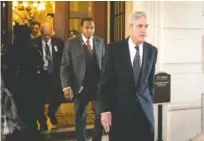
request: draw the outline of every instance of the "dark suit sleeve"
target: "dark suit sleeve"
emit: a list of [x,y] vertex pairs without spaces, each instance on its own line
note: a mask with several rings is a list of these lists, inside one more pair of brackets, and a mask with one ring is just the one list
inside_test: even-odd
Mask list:
[[61,49],[60,47],[61,51],[62,52],[60,52],[62,56],[62,53],[64,48],[64,44],[63,40],[60,40],[60,45]]
[[64,47],[64,42],[61,38],[57,37],[52,37],[52,38],[58,47],[58,51],[59,49],[60,56],[62,56],[62,54]]
[[150,74],[148,80],[148,82],[150,94],[153,100],[154,100],[154,91],[155,87],[154,84],[155,72],[155,68],[157,60],[157,52],[158,52],[156,48],[155,48],[153,56],[153,63]]
[[113,80],[114,82],[114,75],[113,62],[111,52],[111,48],[109,45],[106,49],[105,53],[104,60],[102,68],[101,77],[99,83],[99,95],[100,111],[101,113],[106,112],[110,112],[112,108],[111,104],[112,102],[112,98],[114,85]]
[[67,87],[71,87],[70,83],[71,75],[71,68],[72,70],[71,66],[72,68],[71,61],[71,47],[69,43],[69,41],[68,39],[65,43],[64,49],[62,54],[62,58],[60,70],[60,76],[61,80],[62,88],[63,89]]
[[103,45],[102,48],[103,46],[102,54],[103,58],[102,59],[104,58],[105,54],[105,43],[103,39],[102,41]]

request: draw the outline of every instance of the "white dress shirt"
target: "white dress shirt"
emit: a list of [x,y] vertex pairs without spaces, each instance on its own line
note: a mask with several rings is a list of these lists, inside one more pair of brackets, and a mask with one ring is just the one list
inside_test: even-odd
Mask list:
[[[136,52],[137,51],[135,47],[138,45],[134,44],[131,38],[129,38],[128,42],[130,55],[131,63],[133,67],[133,62]],[[141,60],[140,65],[142,66],[143,51],[143,44],[142,42],[139,46],[140,62]]]
[[[46,58],[46,50],[45,45],[46,47],[46,40],[45,42],[42,38],[42,42],[43,54],[44,66],[44,70],[47,70],[48,64],[48,60]],[[52,49],[51,40],[50,38],[47,42],[47,44],[48,44],[51,56],[52,59]]]
[[[92,36],[89,40],[89,42],[91,46],[91,50],[93,50],[93,38]],[[85,44],[87,45],[87,40],[88,40],[82,33],[82,38]]]

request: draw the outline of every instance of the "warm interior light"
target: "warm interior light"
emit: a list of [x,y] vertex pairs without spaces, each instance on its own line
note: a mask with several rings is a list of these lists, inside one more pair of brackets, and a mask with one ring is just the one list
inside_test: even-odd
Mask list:
[[42,22],[47,18],[53,18],[54,16],[54,10],[53,10],[55,6],[55,2],[45,1],[26,1],[28,0],[23,1],[13,0],[12,5],[13,16],[12,16],[15,21],[21,24],[25,24],[25,22],[28,22],[34,20],[38,21],[42,21]]
[[16,20],[17,19],[20,17],[17,15],[14,16]]
[[37,7],[38,5],[37,1],[36,3],[35,1],[33,4],[33,7]]
[[25,8],[28,7],[28,2],[23,2],[23,5]]
[[45,10],[45,5],[46,4],[42,3],[38,6],[38,10],[41,11],[41,10]]
[[16,23],[13,21],[12,24],[14,27]]
[[13,1],[13,5],[15,8],[18,4],[18,1]]

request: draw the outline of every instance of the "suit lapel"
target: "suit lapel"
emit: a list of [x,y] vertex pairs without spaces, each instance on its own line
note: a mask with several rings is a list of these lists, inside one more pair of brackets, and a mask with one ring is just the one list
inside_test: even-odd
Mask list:
[[97,40],[93,37],[93,49],[95,49],[95,52],[98,53],[99,51]]
[[134,82],[133,75],[133,70],[131,61],[129,48],[128,39],[130,38],[127,38],[122,46],[123,48],[122,52],[120,53],[124,54],[125,62],[123,63],[128,65],[125,67],[127,67],[126,71],[128,71],[125,73],[132,75],[130,77],[130,79],[131,77]]
[[77,46],[77,50],[79,54],[83,55],[83,61],[85,59],[85,55],[84,48],[86,45],[83,40],[81,34],[78,38],[78,41],[76,42]]
[[103,52],[102,47],[99,43],[96,38],[93,37],[93,49],[95,52],[95,53],[97,60],[99,68],[101,69],[101,64],[102,56]]
[[43,49],[42,38],[40,37],[37,38],[37,43],[40,48],[41,53],[42,55],[41,56],[43,61],[44,57],[43,59],[44,54]]
[[51,44],[52,52],[51,50],[52,55],[51,53],[52,56],[53,68],[54,69],[56,65],[54,64],[56,64],[55,60],[56,62],[56,55],[55,57],[56,53],[55,55],[54,42],[54,38],[51,37]]
[[[148,47],[146,43],[144,41],[143,48],[143,53],[142,66],[141,71],[140,84],[139,82],[140,85],[139,86],[142,86],[143,85],[145,76],[148,68],[146,67],[148,63]],[[142,87],[138,87],[140,88]]]
[[81,67],[79,75],[80,80],[79,81],[79,82],[82,87],[83,83],[81,82],[83,82],[85,74],[86,69],[85,54],[84,48],[85,44],[82,38],[82,35],[79,36],[75,38],[77,38],[73,45],[74,45],[74,48],[75,56],[79,56],[75,58],[78,60],[75,62],[80,63]]

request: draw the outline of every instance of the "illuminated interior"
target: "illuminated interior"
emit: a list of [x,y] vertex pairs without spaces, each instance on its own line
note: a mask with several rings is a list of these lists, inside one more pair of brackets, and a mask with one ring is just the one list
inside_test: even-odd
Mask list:
[[[53,20],[55,13],[55,3],[57,3],[58,2],[50,1],[13,1],[12,9],[13,11],[12,17],[13,21],[13,27],[16,23],[21,24],[27,24],[29,25],[31,21],[37,21],[41,23],[47,22],[51,24],[52,25],[54,25],[54,20]],[[79,1],[81,2],[75,1],[70,1],[69,10],[69,32],[69,37],[73,37],[77,36],[80,32],[80,22],[82,18],[87,17],[91,17],[92,7],[92,3],[94,2],[84,1]]]
[[[56,4],[58,2],[50,1],[13,1],[12,4],[12,16],[13,26],[17,23],[21,25],[22,24],[26,24],[30,25],[31,20],[32,21],[37,21],[41,23],[46,22],[50,23],[54,28],[55,3]],[[81,19],[87,17],[91,17],[92,7],[93,2],[86,1],[82,1],[78,2],[76,1],[72,1],[69,3],[69,7],[67,16],[69,16],[69,36],[67,37],[74,37],[80,34],[80,25]],[[62,122],[63,118],[61,115],[74,115],[74,110],[73,103],[63,103],[58,110],[57,115],[58,120]],[[53,128],[55,128],[48,120],[47,122],[49,130]],[[92,106],[90,103],[88,106],[88,113],[92,113]],[[45,105],[46,109],[45,113],[47,113],[47,105]],[[73,122],[74,121],[74,117],[72,117]],[[92,120],[91,118],[91,122],[93,122]],[[61,126],[60,123],[59,126]],[[67,123],[62,123],[65,124]]]
[[49,23],[53,24],[53,22],[52,18],[54,14],[55,10],[55,2],[51,1],[13,1],[13,8],[12,6],[13,14],[13,23],[14,21],[20,24],[24,24],[28,23],[28,25],[30,21],[40,21],[41,23],[44,22],[51,22]]
[[[70,4],[70,18],[69,23],[70,27],[69,28],[70,30],[69,37],[73,37],[80,33],[80,22],[82,18],[86,17],[90,17],[91,15],[91,2],[87,1],[79,1],[81,2],[75,1],[71,1]],[[75,32],[75,33],[73,36],[72,33]]]

